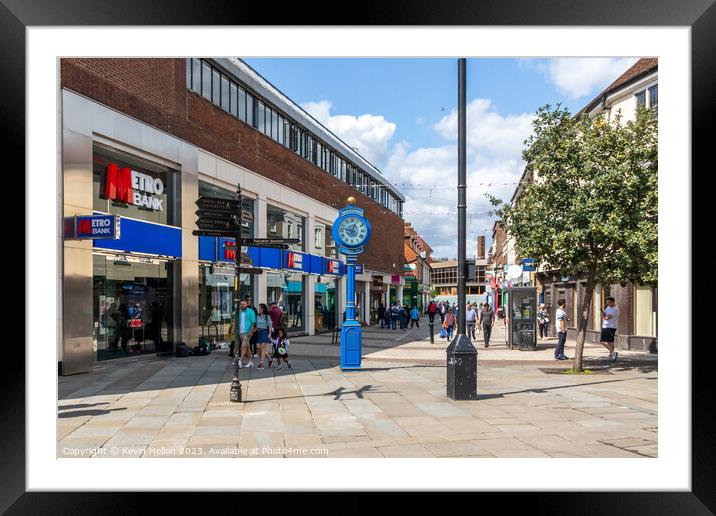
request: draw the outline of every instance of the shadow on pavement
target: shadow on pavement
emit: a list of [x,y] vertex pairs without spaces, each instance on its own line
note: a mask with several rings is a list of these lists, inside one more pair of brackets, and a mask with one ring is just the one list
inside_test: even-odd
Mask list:
[[82,408],[86,408],[101,405],[105,405],[109,403],[107,402],[101,402],[99,403],[83,404],[67,405],[59,406],[58,409],[61,410],[72,410]]
[[126,410],[126,408],[117,408],[113,409],[106,409],[84,410],[68,412],[62,412],[58,414],[58,418],[62,419],[67,418],[72,418],[86,416],[94,416],[105,415],[115,411]]
[[[610,383],[628,381],[642,378],[626,378],[622,379],[607,380],[585,383],[578,383],[566,385],[521,390],[502,393],[486,394],[478,394],[477,400],[501,398],[508,395],[525,393],[530,392],[540,394],[544,394],[552,390],[576,387],[582,387]],[[657,379],[655,378],[646,378],[649,379]]]

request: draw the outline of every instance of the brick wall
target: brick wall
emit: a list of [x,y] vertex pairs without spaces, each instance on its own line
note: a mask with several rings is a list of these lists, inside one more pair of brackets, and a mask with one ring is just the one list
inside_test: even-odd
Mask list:
[[372,238],[360,260],[368,268],[395,274],[402,273],[404,224],[402,219],[367,196],[348,186],[274,141],[225,112],[186,88],[186,59],[61,59],[61,86],[81,94],[182,139],[225,159],[336,208],[344,206],[346,198],[351,195],[357,199],[356,205],[363,208],[372,226]]

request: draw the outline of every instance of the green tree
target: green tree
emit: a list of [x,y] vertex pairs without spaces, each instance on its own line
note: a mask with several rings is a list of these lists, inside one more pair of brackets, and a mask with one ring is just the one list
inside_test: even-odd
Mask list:
[[510,204],[488,195],[508,233],[515,238],[520,255],[534,258],[537,265],[569,275],[584,273],[587,281],[578,321],[578,331],[573,370],[582,373],[582,360],[588,317],[595,285],[632,282],[657,286],[658,201],[658,173],[657,120],[652,112],[639,108],[635,120],[624,124],[618,114],[610,124],[600,117],[592,119],[585,115],[574,117],[559,105],[555,107],[547,105],[539,109],[533,124],[533,134],[525,143],[523,158],[535,175],[535,180],[524,185]]

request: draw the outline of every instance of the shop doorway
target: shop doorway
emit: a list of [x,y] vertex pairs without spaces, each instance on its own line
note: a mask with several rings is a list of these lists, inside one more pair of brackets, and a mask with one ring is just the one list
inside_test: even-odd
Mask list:
[[172,262],[149,258],[130,258],[115,255],[95,254],[93,258],[93,343],[95,360],[99,361],[143,354],[173,352],[172,319],[173,307]]

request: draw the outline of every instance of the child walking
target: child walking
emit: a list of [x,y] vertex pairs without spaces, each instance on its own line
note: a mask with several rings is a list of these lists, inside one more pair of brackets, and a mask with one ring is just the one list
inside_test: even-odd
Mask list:
[[273,340],[274,352],[274,357],[278,366],[278,370],[282,369],[281,361],[283,360],[287,364],[289,369],[293,368],[288,357],[288,348],[290,344],[286,331],[283,327],[279,327],[277,333],[277,338]]

